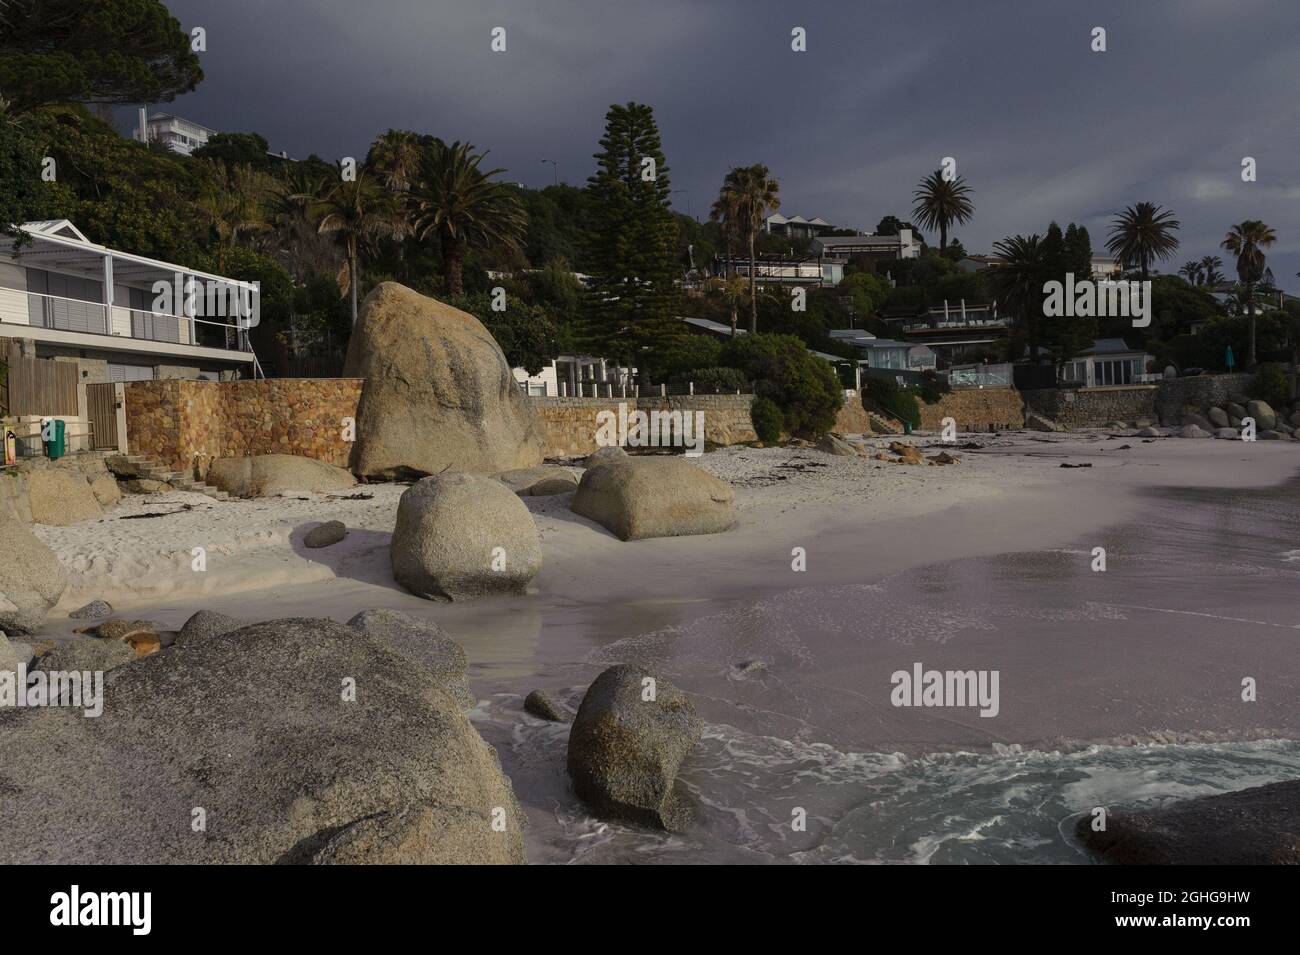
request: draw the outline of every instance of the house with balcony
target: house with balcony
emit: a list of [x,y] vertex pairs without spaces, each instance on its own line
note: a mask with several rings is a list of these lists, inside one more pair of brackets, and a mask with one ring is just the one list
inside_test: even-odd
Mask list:
[[1122,338],[1107,338],[1095,340],[1090,347],[1082,351],[1071,360],[1060,364],[1058,371],[1058,382],[1063,386],[1092,388],[1149,384],[1161,379],[1161,375],[1147,372],[1147,365],[1154,359],[1142,349],[1131,348]]
[[[19,227],[28,241],[20,244],[7,237],[0,239],[0,340],[5,354],[76,363],[78,384],[77,408],[10,408],[13,417],[53,416],[83,419],[80,424],[91,424],[91,408],[111,404],[97,386],[142,379],[173,378],[223,380],[261,376],[260,366],[249,342],[248,331],[257,321],[258,286],[95,244],[66,219],[27,223]],[[107,419],[98,422],[90,443],[109,448],[112,426]]]
[[812,239],[812,252],[825,258],[835,258],[845,261],[860,257],[881,261],[916,258],[920,255],[921,245],[910,228],[905,228],[893,235],[825,236]]
[[136,135],[146,142],[150,141],[162,143],[177,153],[188,156],[206,144],[216,131],[190,120],[165,112],[157,112],[148,117],[142,137],[138,130]]
[[[762,252],[756,257],[753,268],[756,283],[811,287],[833,287],[843,280],[845,260],[820,257],[804,257]],[[721,276],[732,274],[748,279],[750,272],[750,262],[747,256],[716,256],[714,274]]]
[[800,238],[811,238],[836,232],[836,227],[819,216],[809,219],[799,215],[787,217],[778,212],[774,212],[763,219],[763,229],[770,234],[783,235]]

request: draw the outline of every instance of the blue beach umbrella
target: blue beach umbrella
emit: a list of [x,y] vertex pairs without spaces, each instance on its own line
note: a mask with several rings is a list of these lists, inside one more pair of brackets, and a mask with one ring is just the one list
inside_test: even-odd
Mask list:
[[1231,371],[1234,366],[1234,357],[1231,345],[1226,346],[1226,354],[1225,359],[1227,368]]

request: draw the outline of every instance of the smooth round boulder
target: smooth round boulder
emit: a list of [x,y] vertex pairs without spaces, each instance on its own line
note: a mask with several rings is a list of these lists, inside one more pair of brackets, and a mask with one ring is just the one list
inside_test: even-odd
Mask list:
[[620,462],[628,459],[629,455],[622,447],[614,446],[607,446],[599,449],[586,457],[582,462],[582,466],[588,470],[606,464]]
[[390,609],[372,609],[360,612],[348,621],[348,626],[379,640],[416,659],[424,666],[462,709],[472,708],[477,703],[468,683],[468,658],[462,646],[454,641],[435,623]]
[[90,479],[90,487],[93,495],[101,506],[110,506],[119,502],[122,496],[121,491],[115,478],[110,473],[101,473]]
[[1175,431],[1176,436],[1180,438],[1210,438],[1212,435],[1207,431],[1194,424],[1188,424]]
[[571,726],[566,765],[575,793],[600,816],[669,831],[682,831],[692,819],[690,804],[678,790],[675,780],[682,761],[702,736],[703,724],[684,692],[641,668],[620,664],[601,673],[587,691]]
[[1277,422],[1277,415],[1269,404],[1265,401],[1256,399],[1248,402],[1246,408],[1248,416],[1253,417],[1259,430],[1270,430],[1274,428]]
[[222,458],[211,461],[204,481],[236,497],[246,498],[269,497],[288,491],[305,491],[315,493],[326,493],[352,487],[357,483],[348,471],[315,459],[296,455],[271,454],[242,457]]
[[575,491],[578,483],[572,471],[565,467],[544,465],[535,468],[517,469],[500,473],[496,477],[521,496],[547,496]]
[[191,615],[182,626],[173,643],[178,646],[222,635],[249,626],[248,622],[225,614],[208,610],[200,610]]
[[572,511],[597,522],[625,541],[651,538],[719,533],[735,528],[737,521],[733,492],[729,485],[679,457],[634,457],[586,470],[570,505]]
[[68,468],[45,468],[32,471],[27,476],[27,494],[33,522],[53,526],[64,526],[103,517],[103,510],[85,476]]
[[58,601],[66,586],[66,572],[54,553],[39,540],[24,523],[6,513],[0,513],[0,629],[13,633],[33,633],[43,624],[46,614]]
[[391,562],[395,579],[413,594],[429,599],[458,600],[501,594],[522,594],[541,566],[540,536],[528,507],[501,481],[482,475],[449,472],[421,479],[406,491],[400,499],[390,547]]
[[1237,429],[1230,427],[1217,428],[1214,436],[1219,439],[1232,440],[1238,439],[1240,435]]
[[1230,426],[1230,418],[1226,410],[1218,407],[1211,407],[1208,411],[1208,417],[1212,424],[1217,428],[1224,428]]
[[[0,864],[316,864],[329,863],[472,864],[524,862],[524,816],[494,753],[429,672],[365,633],[329,620],[300,618],[265,622],[156,653],[118,668],[106,680],[104,713],[90,720],[77,711],[49,707],[0,712],[0,742],[6,757],[0,768]],[[189,826],[196,807],[204,808],[209,829],[196,835]]]
[[364,478],[391,480],[439,473],[447,469],[488,475],[542,463],[542,434],[534,412],[521,390],[498,343],[476,317],[393,282],[383,282],[367,295],[348,347],[344,376],[365,379],[356,414],[356,439],[352,449],[351,470]]
[[561,706],[542,690],[533,690],[526,697],[524,701],[524,710],[531,715],[550,722],[567,722],[568,716]]
[[346,526],[342,521],[332,520],[316,526],[305,534],[303,540],[304,546],[310,548],[323,548],[342,541],[348,532]]

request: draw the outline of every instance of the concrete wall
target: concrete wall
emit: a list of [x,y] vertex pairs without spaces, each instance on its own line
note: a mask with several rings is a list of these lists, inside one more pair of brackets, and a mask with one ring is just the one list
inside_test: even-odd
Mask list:
[[728,445],[757,439],[750,416],[751,395],[681,396],[629,398],[580,398],[534,397],[528,399],[531,406],[536,410],[544,437],[546,458],[570,458],[586,456],[599,448],[596,442],[597,415],[607,410],[618,416],[621,403],[629,414],[634,411],[702,411],[704,415],[705,440],[711,444]]
[[251,379],[221,382],[174,379],[132,382],[125,384],[128,445],[131,453],[149,455],[174,469],[203,476],[212,458],[274,453],[295,454],[346,467],[352,443],[343,437],[344,418],[355,418],[362,379]]
[[1024,427],[1025,407],[1020,392],[1011,388],[955,389],[932,405],[918,399],[921,416],[920,430],[941,430],[944,417],[953,418],[959,431],[977,431],[1004,430]]

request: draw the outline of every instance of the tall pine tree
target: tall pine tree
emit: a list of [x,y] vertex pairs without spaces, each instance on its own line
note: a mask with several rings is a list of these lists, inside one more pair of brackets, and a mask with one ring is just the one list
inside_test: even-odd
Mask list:
[[[1072,274],[1075,284],[1091,279],[1091,245],[1086,229],[1071,223],[1063,236],[1059,226],[1054,221],[1049,227],[1044,243],[1044,281],[1058,281],[1065,285],[1067,273]],[[1043,317],[1040,340],[1058,366],[1070,360],[1093,343],[1097,329],[1096,318],[1089,316]]]
[[588,180],[591,205],[588,258],[592,279],[586,299],[586,335],[588,347],[637,367],[643,380],[656,373],[657,358],[666,354],[686,334],[677,316],[678,296],[677,226],[669,204],[671,189],[667,166],[651,107],[631,102],[609,108],[596,173]]

